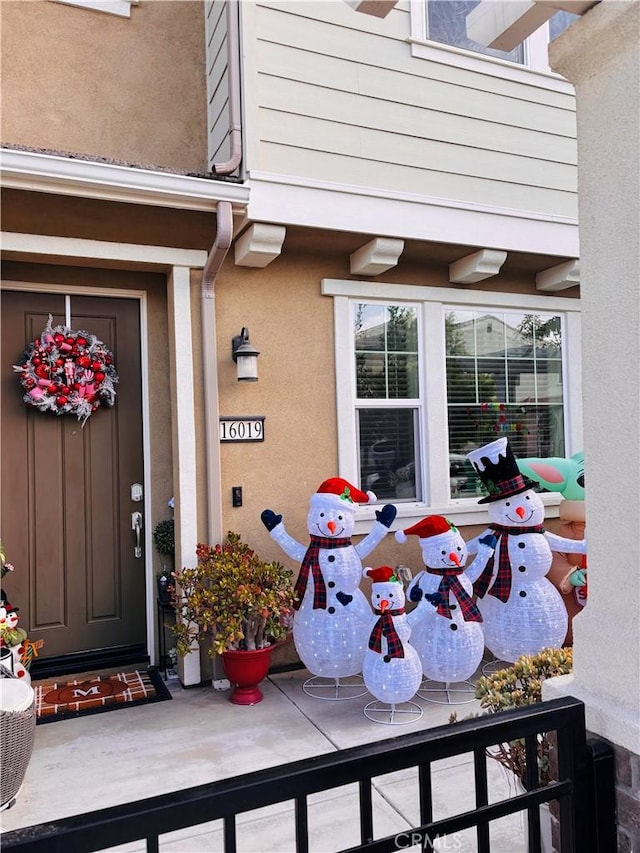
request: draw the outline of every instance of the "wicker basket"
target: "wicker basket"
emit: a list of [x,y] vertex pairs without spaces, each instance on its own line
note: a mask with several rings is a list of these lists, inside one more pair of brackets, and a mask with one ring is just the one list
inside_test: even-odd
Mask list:
[[[10,710],[0,707],[0,810],[7,808],[13,804],[23,782],[33,749],[36,724],[36,715],[33,690],[29,687],[31,694],[24,692],[26,699],[19,703],[16,710]],[[0,678],[15,678],[3,667]],[[4,698],[2,704],[6,704]]]

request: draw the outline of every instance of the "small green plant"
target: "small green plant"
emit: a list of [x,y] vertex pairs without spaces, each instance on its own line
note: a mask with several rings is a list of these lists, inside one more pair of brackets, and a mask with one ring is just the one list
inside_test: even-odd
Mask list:
[[291,626],[295,597],[292,581],[293,572],[277,562],[264,562],[233,532],[228,532],[226,543],[213,546],[201,544],[197,547],[197,565],[175,573],[177,592],[176,610],[178,617],[174,629],[178,653],[185,656],[204,635],[209,635],[212,641],[209,652],[212,656],[233,649],[253,650],[263,648],[286,637]]
[[167,519],[159,522],[154,529],[153,534],[153,539],[155,547],[160,555],[173,556],[175,552],[175,531],[173,519]]
[[[512,666],[497,671],[490,675],[481,677],[476,686],[476,696],[480,701],[481,707],[490,712],[500,712],[537,703],[542,700],[542,682],[548,678],[568,674],[572,671],[573,659],[572,648],[547,648],[533,656],[524,655],[517,659]],[[489,755],[514,773],[524,785],[526,776],[525,742],[521,739],[507,743],[499,744],[494,751],[488,751]],[[539,783],[542,787],[550,782],[550,764],[549,760],[550,740],[546,734],[540,734],[538,738],[538,761]]]

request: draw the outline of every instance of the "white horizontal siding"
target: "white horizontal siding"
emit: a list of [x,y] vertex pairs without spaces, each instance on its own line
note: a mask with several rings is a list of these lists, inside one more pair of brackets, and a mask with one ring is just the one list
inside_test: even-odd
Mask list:
[[261,1],[243,5],[248,26],[244,46],[250,76],[244,81],[247,98],[247,131],[253,140],[248,168],[270,173],[320,179],[492,205],[512,205],[517,209],[562,216],[576,216],[576,157],[574,97],[536,85],[536,74],[529,85],[413,57],[406,41],[410,32],[408,6],[401,4],[384,20],[356,13],[342,0],[276,3]]
[[[263,159],[268,162],[273,175],[301,175],[311,162],[315,182],[325,182],[332,185],[341,184],[364,187],[389,188],[389,192],[417,196],[422,195],[445,201],[460,201],[481,206],[522,210],[523,185],[444,172],[437,172],[396,163],[376,162],[374,170],[372,162],[361,157],[337,156],[329,152],[321,152],[298,147],[262,143]],[[552,218],[575,216],[575,193],[538,187],[532,184],[527,191],[530,211]]]

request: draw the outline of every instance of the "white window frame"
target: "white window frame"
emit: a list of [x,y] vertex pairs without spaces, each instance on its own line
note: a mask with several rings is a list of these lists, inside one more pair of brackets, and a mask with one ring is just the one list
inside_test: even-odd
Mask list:
[[426,37],[427,23],[426,0],[410,0],[411,36],[408,40],[411,46],[412,56],[499,78],[527,84],[554,91],[570,94],[574,93],[573,85],[550,69],[548,63],[549,23],[545,23],[524,41],[525,64],[521,65],[507,60],[430,40]]
[[54,0],[52,1],[60,4],[74,6],[90,10],[112,15],[129,18],[131,13],[131,6],[138,4],[139,0]]
[[[445,313],[452,308],[460,310],[505,310],[560,314],[563,320],[562,366],[565,436],[565,455],[570,456],[582,449],[581,303],[579,299],[543,295],[471,291],[449,288],[331,279],[323,279],[321,286],[322,295],[334,297],[334,312],[338,456],[339,475],[356,484],[358,476],[358,460],[354,355],[354,334],[351,307],[357,301],[418,307],[419,382],[420,420],[418,439],[421,443],[416,481],[421,483],[429,501],[397,502],[398,516],[395,527],[406,527],[429,514],[444,515],[458,525],[483,524],[487,519],[486,505],[479,505],[477,497],[451,499],[449,485],[448,432],[446,385]],[[365,530],[374,516],[375,507],[359,507],[356,513],[356,532]],[[551,493],[541,495],[549,517],[557,516],[561,495]]]

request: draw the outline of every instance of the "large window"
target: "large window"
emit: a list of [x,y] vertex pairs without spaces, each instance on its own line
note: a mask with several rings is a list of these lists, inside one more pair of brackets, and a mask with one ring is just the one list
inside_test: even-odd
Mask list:
[[[445,306],[445,326],[448,436],[450,456],[457,461],[467,452],[506,434],[517,458],[565,456],[563,383],[562,374],[562,319],[561,315],[516,312],[448,310]],[[458,497],[476,493],[479,486],[474,477],[465,477],[464,473],[456,479],[452,474],[452,496]]]
[[446,512],[448,516],[473,512],[485,491],[467,459],[468,452],[506,433],[518,458],[567,456],[581,449],[580,340],[579,301],[565,298],[460,291],[447,288],[405,287],[406,301],[393,296],[398,286],[377,285],[376,299],[363,295],[363,283],[326,280],[322,292],[335,298],[336,339],[340,341],[337,363],[340,474],[376,494],[379,500],[395,502],[402,516],[422,516],[431,512]]

